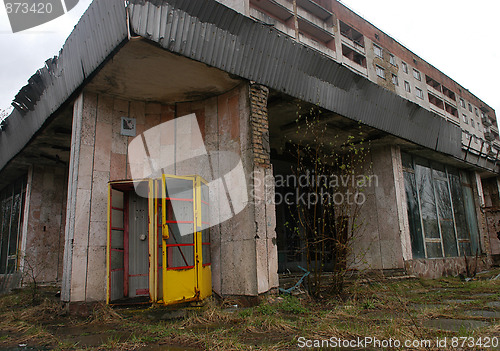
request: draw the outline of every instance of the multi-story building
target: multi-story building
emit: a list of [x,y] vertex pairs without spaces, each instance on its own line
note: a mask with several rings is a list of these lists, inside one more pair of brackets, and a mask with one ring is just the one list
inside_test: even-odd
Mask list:
[[303,244],[286,225],[295,209],[292,203],[277,203],[276,199],[285,189],[272,180],[289,175],[294,166],[286,147],[311,141],[296,122],[299,111],[319,110],[327,136],[348,136],[354,145],[371,144],[366,160],[367,176],[379,179],[364,190],[366,201],[360,211],[364,232],[356,238],[354,254],[363,252],[363,261],[350,268],[433,276],[461,273],[472,259],[480,267],[488,267],[500,253],[498,210],[500,206],[498,151],[500,147],[495,111],[466,89],[335,0],[162,0],[94,0],[64,45],[58,57],[48,60],[13,100],[15,110],[3,123],[0,133],[0,272],[3,282],[14,286],[26,266],[36,267],[40,281],[61,283],[62,299],[67,302],[104,300],[118,302],[145,300],[168,302],[203,297],[212,290],[221,295],[257,296],[279,286],[279,272],[292,271],[304,263]]
[[463,130],[462,147],[465,153],[497,161],[500,148],[500,141],[495,111],[471,92],[406,48],[398,42],[352,11],[340,2],[327,0],[318,1],[302,0],[249,0],[248,15],[271,26],[302,43],[316,49],[362,76],[381,86],[455,124]]

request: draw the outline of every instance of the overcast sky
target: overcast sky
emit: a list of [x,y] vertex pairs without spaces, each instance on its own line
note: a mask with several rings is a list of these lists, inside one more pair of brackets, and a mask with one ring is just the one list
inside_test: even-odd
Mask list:
[[[500,91],[498,87],[500,80],[500,48],[498,36],[500,35],[500,0],[421,0],[417,1],[401,0],[343,0],[342,2],[383,31],[390,35],[422,58],[442,71],[498,111],[500,111]],[[78,5],[67,14],[46,24],[16,34],[12,34],[4,6],[0,7],[0,75],[0,109],[8,108],[15,95],[37,69],[43,66],[45,60],[57,54],[72,29],[92,0],[80,0]]]

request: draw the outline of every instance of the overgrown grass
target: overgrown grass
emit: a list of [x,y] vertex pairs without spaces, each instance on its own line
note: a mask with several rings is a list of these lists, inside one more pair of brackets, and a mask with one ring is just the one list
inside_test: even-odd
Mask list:
[[[500,325],[491,319],[489,326],[475,330],[463,329],[453,332],[425,327],[425,321],[437,318],[488,320],[480,317],[467,317],[464,312],[468,309],[494,310],[486,302],[500,300],[500,281],[486,280],[463,282],[456,278],[444,278],[439,280],[416,279],[397,281],[380,281],[360,280],[351,282],[347,288],[347,294],[341,298],[332,296],[317,300],[304,296],[271,296],[264,298],[258,306],[247,308],[234,308],[231,301],[208,300],[203,308],[190,310],[186,318],[178,320],[158,320],[154,317],[159,308],[139,309],[114,309],[102,304],[96,305],[89,317],[73,317],[64,314],[64,310],[56,298],[43,298],[38,306],[31,305],[29,293],[21,292],[0,298],[0,348],[16,346],[20,343],[25,343],[29,346],[46,346],[58,350],[98,349],[103,350],[139,350],[143,347],[168,345],[197,350],[298,350],[297,338],[326,339],[333,337],[348,339],[369,336],[381,339],[398,339],[403,340],[426,339],[448,336],[500,336]],[[447,304],[447,300],[460,300],[470,298],[472,302],[464,304]],[[84,344],[94,336],[101,340],[97,345]]]

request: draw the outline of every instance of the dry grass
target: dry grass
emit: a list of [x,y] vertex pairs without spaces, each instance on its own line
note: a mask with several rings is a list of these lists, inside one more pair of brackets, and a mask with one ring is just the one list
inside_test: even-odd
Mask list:
[[[489,326],[475,330],[464,330],[457,332],[443,331],[427,328],[423,324],[426,320],[438,318],[463,318],[467,308],[494,310],[486,302],[500,300],[500,282],[487,279],[464,283],[455,277],[436,280],[371,281],[354,281],[348,287],[346,296],[342,299],[326,297],[319,301],[305,297],[271,297],[254,308],[234,308],[235,301],[227,300],[221,303],[211,298],[203,308],[190,310],[186,318],[169,321],[153,319],[150,314],[159,309],[125,310],[115,309],[103,304],[95,305],[88,318],[68,317],[57,299],[43,298],[40,304],[33,306],[28,293],[21,292],[16,294],[0,297],[0,348],[26,342],[29,346],[46,345],[56,349],[138,350],[146,346],[176,346],[196,350],[298,350],[297,339],[302,336],[311,339],[327,339],[334,337],[348,340],[368,336],[380,339],[412,340],[417,339],[434,339],[439,336],[500,336],[500,324],[491,320]],[[94,346],[85,345],[85,333],[64,335],[65,326],[90,330],[91,336],[100,337],[103,341]],[[478,294],[495,294],[477,296],[473,305],[447,305],[443,302],[448,299],[461,299]],[[444,304],[436,308],[414,308],[426,304]],[[488,320],[480,317],[467,317],[476,320]]]

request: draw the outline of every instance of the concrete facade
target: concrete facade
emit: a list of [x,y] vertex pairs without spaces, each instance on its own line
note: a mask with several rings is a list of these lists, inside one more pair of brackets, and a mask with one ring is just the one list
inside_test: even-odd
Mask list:
[[[367,200],[361,208],[360,225],[360,234],[354,245],[355,255],[359,256],[354,267],[359,269],[378,270],[404,269],[404,260],[411,258],[411,246],[408,254],[409,236],[409,228],[403,224],[406,217],[406,203],[404,195],[404,187],[399,148],[388,145],[386,146],[376,147],[370,150],[366,168],[371,170],[369,176],[374,177],[370,187],[366,189],[365,195]],[[403,197],[401,193],[401,186],[403,190]]]
[[[287,95],[286,89],[275,89],[196,61],[191,53],[177,55],[143,38],[135,38],[121,44],[86,83],[78,89],[33,138],[33,145],[29,145],[2,170],[2,183],[27,175],[27,180],[21,248],[25,254],[20,261],[35,262],[40,281],[62,284],[62,300],[66,302],[92,302],[106,300],[106,264],[109,182],[159,177],[163,174],[182,175],[200,175],[209,181],[221,178],[231,170],[234,161],[224,153],[230,153],[240,160],[245,177],[230,184],[232,188],[248,193],[248,201],[228,219],[223,213],[229,209],[226,192],[211,189],[210,223],[218,223],[211,227],[212,290],[220,296],[258,296],[274,290],[279,284],[277,231],[283,230],[284,220],[277,220],[274,179],[277,150],[291,140],[288,135],[303,136],[296,128],[297,106],[310,108],[311,103]],[[429,110],[464,131],[461,147],[465,157],[460,159],[417,145],[399,136],[358,123],[333,111],[323,111],[329,136],[363,134],[371,145],[364,167],[376,181],[365,191],[366,201],[361,211],[361,229],[354,244],[354,270],[398,271],[429,277],[462,273],[466,267],[464,257],[414,258],[403,162],[404,153],[455,168],[470,175],[474,209],[473,218],[477,220],[481,253],[476,261],[478,266],[485,269],[500,252],[498,233],[500,229],[498,172],[477,163],[471,156],[488,161],[496,167],[491,150],[500,150],[495,112],[472,94],[338,2],[305,0],[294,2],[287,0],[220,0],[223,4],[244,15],[272,24],[281,32],[269,31],[270,35],[287,35],[303,45],[319,50],[344,67],[345,73],[351,71],[415,104],[410,106]],[[121,135],[123,117],[136,121],[136,137]],[[44,162],[32,156],[34,145],[51,146]],[[429,94],[437,96],[454,109],[440,109],[429,102]],[[495,137],[486,144],[464,137],[472,133],[482,140],[491,129]],[[193,114],[197,123],[177,125],[179,119]],[[216,155],[208,166],[197,159],[206,153]],[[461,115],[485,127],[475,130]],[[130,146],[142,137],[142,150]],[[424,93],[423,98],[414,95],[417,87]],[[361,55],[363,60],[355,62],[353,52]],[[49,144],[55,135],[59,136],[58,144]],[[405,80],[411,85],[411,92],[405,90]],[[361,99],[362,91],[349,97]],[[377,66],[385,71],[385,77],[380,76]],[[399,81],[390,80],[393,73]]]
[[26,198],[27,203],[25,207],[27,218],[25,222],[26,233],[30,234],[23,237],[21,251],[25,252],[21,264],[25,267],[30,266],[34,268],[34,275],[39,283],[58,283],[62,280],[63,268],[64,238],[62,234],[65,224],[67,189],[67,170],[63,167],[33,166],[32,172],[29,176],[31,182],[29,185],[30,191]]
[[[243,84],[225,94],[202,101],[171,104],[164,104],[124,100],[101,94],[85,92],[79,97],[75,107],[74,123],[72,140],[76,141],[72,146],[72,168],[78,171],[70,183],[68,202],[75,204],[73,209],[68,208],[68,220],[66,231],[65,284],[63,288],[63,301],[97,301],[105,299],[106,260],[107,186],[109,181],[131,179],[133,173],[149,177],[153,171],[149,163],[133,163],[129,146],[134,137],[120,135],[121,117],[136,118],[138,135],[175,118],[195,113],[205,145],[198,145],[194,138],[188,149],[195,151],[201,147],[206,147],[207,151],[230,151],[240,156],[248,179],[248,189],[254,188],[250,176],[254,170],[258,177],[264,176],[269,170],[254,163],[249,107],[249,85]],[[254,204],[250,204],[233,218],[211,229],[213,290],[220,295],[238,295],[255,296],[276,287],[278,283],[274,228],[272,222],[264,219],[272,216],[272,209],[266,207],[266,200]],[[192,130],[178,131],[163,130],[153,142],[148,142],[148,150],[153,164],[169,164],[167,158],[181,157],[179,143],[191,143]],[[180,175],[198,174],[209,180],[209,170],[198,164],[192,162],[176,164],[162,171],[167,174]],[[211,221],[216,222],[221,209],[215,204],[211,209]],[[225,168],[224,162],[231,162],[220,158],[212,168]]]

